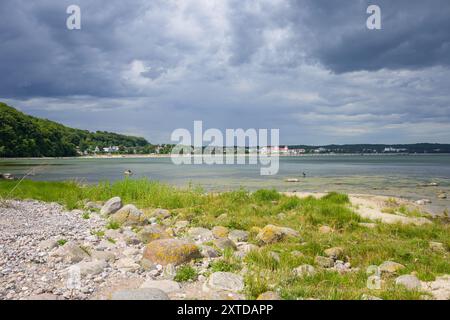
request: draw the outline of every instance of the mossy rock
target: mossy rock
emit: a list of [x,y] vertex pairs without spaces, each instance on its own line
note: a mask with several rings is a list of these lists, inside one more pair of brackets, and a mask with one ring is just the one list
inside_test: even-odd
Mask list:
[[172,236],[162,227],[158,225],[148,225],[150,226],[146,226],[141,230],[139,231],[138,236],[140,240],[144,243],[149,243],[155,240],[165,239],[172,238]]
[[229,232],[228,228],[221,226],[215,226],[214,228],[213,226],[212,232],[215,238],[224,238],[228,237]]
[[182,240],[174,239],[162,239],[150,242],[145,248],[143,258],[152,262],[156,264],[167,265],[169,264],[178,265],[189,262],[193,259],[200,258],[201,256],[199,249],[196,245],[190,242]]
[[261,244],[270,244],[279,242],[289,238],[298,237],[299,233],[292,229],[284,227],[280,227],[272,225],[267,225],[257,234],[256,240]]

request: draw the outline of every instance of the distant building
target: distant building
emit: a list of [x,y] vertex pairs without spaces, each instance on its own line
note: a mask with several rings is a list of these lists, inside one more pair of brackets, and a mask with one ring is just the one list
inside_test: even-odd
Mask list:
[[109,146],[111,147],[107,147],[103,148],[103,152],[108,153],[118,152],[119,151],[119,147],[117,146]]

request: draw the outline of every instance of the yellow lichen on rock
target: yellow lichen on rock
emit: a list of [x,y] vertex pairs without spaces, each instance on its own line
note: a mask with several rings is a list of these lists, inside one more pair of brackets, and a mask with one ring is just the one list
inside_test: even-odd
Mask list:
[[144,250],[143,259],[147,259],[153,263],[164,265],[171,264],[177,265],[189,262],[190,260],[201,257],[200,251],[196,245],[190,242],[176,239],[163,239],[161,240],[156,240],[149,243]]
[[214,228],[213,226],[212,232],[215,238],[224,238],[228,237],[229,232],[228,228],[221,226],[215,226]]

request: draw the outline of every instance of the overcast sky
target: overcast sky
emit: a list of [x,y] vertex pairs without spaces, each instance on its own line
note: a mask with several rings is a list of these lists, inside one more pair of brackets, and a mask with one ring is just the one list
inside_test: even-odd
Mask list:
[[[332,1],[310,0],[126,0],[0,0],[0,100],[30,114],[51,119],[73,127],[92,130],[105,130],[142,136],[155,143],[170,142],[170,133],[177,128],[192,129],[194,120],[203,120],[205,128],[279,128],[281,144],[450,142],[450,0],[352,0]],[[81,7],[82,29],[71,31],[66,28],[66,8],[74,3]],[[380,5],[382,15],[382,30],[368,30],[366,26],[368,4]]]

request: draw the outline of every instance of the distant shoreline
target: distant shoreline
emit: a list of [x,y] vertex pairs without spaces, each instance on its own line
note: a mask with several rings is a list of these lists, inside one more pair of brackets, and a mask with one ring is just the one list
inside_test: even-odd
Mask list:
[[[152,158],[169,158],[172,156],[169,154],[123,154],[121,155],[96,155],[86,156],[64,157],[24,157],[4,158],[0,158],[0,160],[62,160],[85,159],[129,159]],[[450,156],[450,153],[318,153],[316,154],[298,154],[294,155],[278,154],[279,157],[287,158],[292,157],[315,157],[319,156],[323,157],[330,156]],[[245,157],[250,155],[254,156],[259,154],[246,154]],[[277,154],[273,154],[270,156],[274,156]]]

